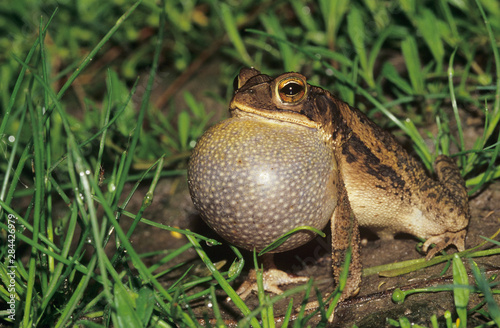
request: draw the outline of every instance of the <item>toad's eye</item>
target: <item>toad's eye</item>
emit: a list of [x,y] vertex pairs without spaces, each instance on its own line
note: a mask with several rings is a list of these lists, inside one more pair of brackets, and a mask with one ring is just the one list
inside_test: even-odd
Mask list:
[[277,88],[280,100],[286,104],[294,104],[302,100],[306,93],[306,84],[304,80],[296,77],[288,77],[279,82]]

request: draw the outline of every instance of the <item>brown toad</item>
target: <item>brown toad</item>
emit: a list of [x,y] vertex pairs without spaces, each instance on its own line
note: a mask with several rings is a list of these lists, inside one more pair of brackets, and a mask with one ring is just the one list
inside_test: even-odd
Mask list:
[[[309,225],[321,229],[331,220],[333,264],[335,279],[339,279],[340,271],[347,249],[351,246],[352,256],[349,278],[343,293],[343,299],[355,294],[361,280],[358,225],[369,228],[385,239],[391,238],[397,233],[408,233],[425,239],[424,252],[434,243],[436,247],[428,251],[428,259],[451,244],[464,251],[466,231],[469,220],[468,197],[464,182],[456,165],[449,157],[440,155],[434,163],[438,181],[428,177],[421,164],[409,155],[396,141],[393,136],[376,125],[357,109],[350,106],[319,87],[309,85],[303,75],[296,73],[283,74],[274,79],[254,69],[242,69],[238,77],[238,87],[230,104],[231,117],[208,130],[197,144],[190,161],[188,172],[188,181],[193,202],[204,220],[225,239],[238,246],[259,251],[284,233],[296,227]],[[279,293],[278,285],[305,279],[289,277],[280,271],[272,271],[264,277],[267,290]],[[314,237],[312,232],[300,231],[274,251],[278,252],[298,247]],[[251,289],[247,283],[241,291],[245,297]]]

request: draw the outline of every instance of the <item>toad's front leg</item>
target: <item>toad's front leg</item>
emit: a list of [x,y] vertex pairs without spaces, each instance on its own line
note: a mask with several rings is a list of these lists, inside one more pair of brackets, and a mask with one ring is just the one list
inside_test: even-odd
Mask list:
[[361,280],[362,266],[360,260],[360,241],[358,223],[356,218],[352,212],[347,194],[342,179],[339,177],[338,202],[331,221],[332,241],[332,262],[335,281],[338,287],[340,283],[340,279],[347,253],[351,251],[351,257],[349,267],[348,277],[342,292],[341,300],[354,296],[359,292],[359,287]]

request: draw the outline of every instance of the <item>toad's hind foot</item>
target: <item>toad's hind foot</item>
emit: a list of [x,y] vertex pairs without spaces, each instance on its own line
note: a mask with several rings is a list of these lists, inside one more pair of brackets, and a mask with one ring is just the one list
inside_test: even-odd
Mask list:
[[[274,293],[275,294],[282,294],[283,292],[278,286],[290,284],[305,283],[309,280],[309,277],[296,276],[274,268],[264,270],[263,277],[263,286],[265,291]],[[255,269],[251,269],[250,273],[246,279],[236,292],[243,300],[247,298],[249,294],[253,291],[258,291],[258,288]],[[229,296],[226,301],[230,301]]]
[[[433,236],[427,239],[422,248],[424,252],[428,252],[426,258],[428,260],[435,256],[436,254],[450,245],[455,245],[459,251],[465,251],[465,245],[466,229],[456,232],[447,232],[441,235]],[[428,251],[431,244],[435,244],[435,247]]]

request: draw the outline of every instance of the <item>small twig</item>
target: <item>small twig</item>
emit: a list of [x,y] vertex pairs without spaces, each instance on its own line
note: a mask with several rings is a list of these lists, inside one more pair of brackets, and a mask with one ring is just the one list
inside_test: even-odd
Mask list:
[[178,91],[191,77],[221,46],[227,39],[227,35],[215,41],[209,48],[208,48],[201,52],[199,56],[195,59],[183,73],[174,80],[160,96],[156,99],[155,104],[155,108],[163,108],[174,94],[176,94]]
[[[229,39],[226,33],[224,36],[214,41],[210,47],[201,52],[199,56],[192,62],[186,70],[173,81],[170,85],[158,98],[155,102],[156,108],[163,108],[174,94],[175,95],[181,88],[202,65],[211,57],[212,57],[223,44],[229,40]],[[277,6],[281,1],[268,1],[259,6],[247,16],[245,20],[238,25],[238,29],[240,30],[251,23],[258,17],[260,13],[265,12],[271,6]]]

